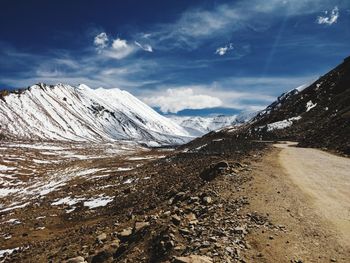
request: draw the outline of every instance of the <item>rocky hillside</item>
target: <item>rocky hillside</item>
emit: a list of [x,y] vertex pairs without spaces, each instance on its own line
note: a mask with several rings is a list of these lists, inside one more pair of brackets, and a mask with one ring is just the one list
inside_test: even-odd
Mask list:
[[324,148],[341,152],[346,154],[350,154],[350,58],[347,58],[338,66],[307,87],[300,87],[281,95],[278,99],[261,112],[247,124],[237,130],[227,129],[223,132],[235,132],[239,136],[243,136],[247,138],[266,140],[285,139],[299,141],[300,145],[313,147]]
[[92,89],[85,85],[76,87],[60,84],[53,86],[42,84],[37,84],[26,89],[12,92],[4,91],[0,94],[0,133],[3,137],[21,139],[72,141],[97,141],[133,140],[151,145],[184,143],[188,138],[188,133],[180,126],[159,114],[129,93],[118,89]]

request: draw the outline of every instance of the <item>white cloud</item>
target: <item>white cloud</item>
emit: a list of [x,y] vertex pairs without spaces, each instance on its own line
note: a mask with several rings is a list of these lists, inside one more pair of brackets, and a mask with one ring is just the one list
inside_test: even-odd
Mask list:
[[142,99],[151,106],[155,107],[159,107],[162,112],[167,113],[176,113],[182,110],[187,109],[200,109],[217,107],[222,105],[222,101],[216,97],[198,93],[195,92],[193,88],[187,87],[182,88],[170,88],[166,90],[165,94],[161,95],[157,95],[152,97],[146,97]]
[[234,49],[233,44],[231,43],[227,45],[226,46],[217,48],[215,54],[217,54],[221,56],[225,55],[227,52],[233,49]]
[[316,21],[318,24],[322,24],[331,25],[337,22],[337,21],[339,17],[339,10],[337,6],[335,6],[334,9],[329,12],[330,11],[326,11],[324,12],[325,16],[319,16]]
[[94,45],[100,50],[106,48],[108,45],[109,40],[107,34],[104,32],[101,33],[96,36],[95,35],[94,41]]
[[185,109],[201,109],[217,107],[232,108],[242,110],[259,110],[264,108],[276,99],[281,93],[305,83],[309,83],[315,76],[307,76],[303,77],[272,77],[268,78],[252,77],[248,77],[226,78],[210,84],[205,84],[182,86],[159,86],[151,90],[140,90],[135,94],[151,107],[159,107],[162,112],[167,113],[176,113]]
[[109,57],[117,59],[121,59],[126,57],[132,53],[133,53],[135,49],[133,45],[129,45],[126,40],[125,40],[118,38],[114,40],[113,41],[112,46],[107,50],[106,50],[104,54]]
[[126,57],[132,53],[135,49],[135,45],[131,44],[131,45],[125,40],[118,38],[113,40],[111,44],[110,43],[110,39],[108,35],[104,32],[103,32],[94,37],[94,45],[96,46],[98,53],[110,58],[118,59],[118,60]]
[[145,51],[149,52],[153,52],[153,49],[151,45],[147,44],[145,44],[143,45],[136,41],[134,42],[135,44],[136,45]]

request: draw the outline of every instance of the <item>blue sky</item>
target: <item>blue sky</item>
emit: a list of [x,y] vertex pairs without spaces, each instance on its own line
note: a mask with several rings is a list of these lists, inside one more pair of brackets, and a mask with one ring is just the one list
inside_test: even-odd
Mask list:
[[306,83],[310,83],[339,63],[350,54],[350,0],[263,0],[219,1],[191,0],[155,1],[105,1],[31,0],[25,1],[1,0],[0,8],[0,88],[25,87],[41,81],[49,84],[66,83],[73,85],[83,83],[93,87],[118,88],[127,90],[164,114],[201,115],[220,113],[229,114],[241,111],[262,109],[281,93]]

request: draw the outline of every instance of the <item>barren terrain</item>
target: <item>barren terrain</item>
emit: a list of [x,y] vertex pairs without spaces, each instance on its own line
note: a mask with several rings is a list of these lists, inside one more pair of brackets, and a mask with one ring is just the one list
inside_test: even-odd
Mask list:
[[343,212],[348,208],[349,196],[347,191],[349,159],[337,157],[317,150],[282,146],[278,148],[267,142],[239,141],[228,136],[220,138],[215,137],[176,149],[147,149],[134,144],[65,144],[1,143],[1,203],[0,258],[4,262],[187,262],[190,257],[207,262],[346,262],[350,255],[349,243],[347,239],[349,215]]

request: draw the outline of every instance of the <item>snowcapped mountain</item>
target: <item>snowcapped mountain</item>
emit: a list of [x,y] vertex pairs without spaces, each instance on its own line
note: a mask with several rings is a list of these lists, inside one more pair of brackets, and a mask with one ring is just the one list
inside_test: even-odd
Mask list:
[[13,92],[1,92],[0,97],[0,135],[10,138],[42,140],[83,141],[101,142],[99,141],[132,140],[155,145],[160,144],[178,144],[189,140],[189,134],[182,127],[161,115],[129,93],[118,89],[92,89],[85,85],[73,86],[60,84],[52,86],[41,84],[37,84],[26,89]]
[[172,120],[187,130],[187,132],[193,136],[200,136],[212,131],[220,129],[224,127],[231,126],[239,125],[246,122],[256,115],[256,112],[249,112],[231,116],[221,115],[209,117],[189,116],[169,116]]

